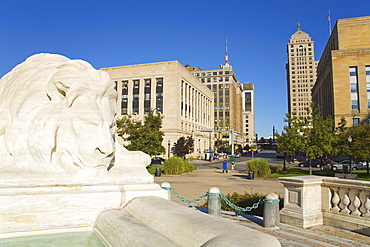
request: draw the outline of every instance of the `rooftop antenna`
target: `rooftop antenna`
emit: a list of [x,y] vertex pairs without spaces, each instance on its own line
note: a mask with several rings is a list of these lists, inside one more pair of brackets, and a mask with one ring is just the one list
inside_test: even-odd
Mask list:
[[229,65],[228,62],[229,62],[228,55],[228,44],[227,35],[226,37],[226,46],[225,61],[225,65]]

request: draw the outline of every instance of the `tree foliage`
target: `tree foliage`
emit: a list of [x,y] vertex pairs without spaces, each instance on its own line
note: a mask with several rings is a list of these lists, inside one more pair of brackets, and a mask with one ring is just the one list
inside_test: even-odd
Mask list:
[[[283,120],[289,124],[284,127],[284,131],[280,134],[277,134],[278,151],[283,152],[288,155],[294,155],[299,152],[305,152],[307,159],[312,159],[321,157],[324,155],[330,155],[337,154],[339,150],[336,144],[340,142],[340,136],[338,136],[336,132],[343,129],[343,125],[340,125],[338,128],[334,128],[334,120],[330,117],[323,119],[319,113],[319,109],[311,105],[311,107],[307,108],[305,116],[297,116],[294,114],[287,114],[287,118]],[[345,122],[339,124],[344,124]]]
[[187,138],[183,137],[180,137],[175,144],[173,150],[173,154],[176,156],[185,158],[185,155],[189,153],[193,152],[194,146],[194,140],[192,136],[188,136]]
[[128,150],[133,151],[142,151],[152,156],[165,153],[165,149],[162,145],[163,137],[164,133],[160,130],[162,126],[162,121],[163,117],[159,113],[155,114],[151,111],[144,117],[144,121],[136,120],[132,119],[132,116],[129,115],[117,120],[117,132],[124,140],[129,142],[129,144],[125,146]]
[[362,124],[364,125],[355,126],[348,128],[347,132],[345,134],[345,140],[349,141],[348,140],[348,137],[351,136],[352,141],[346,145],[347,149],[347,153],[353,157],[356,157],[357,161],[366,161],[367,163],[367,173],[369,173],[370,150],[370,125],[368,124]]

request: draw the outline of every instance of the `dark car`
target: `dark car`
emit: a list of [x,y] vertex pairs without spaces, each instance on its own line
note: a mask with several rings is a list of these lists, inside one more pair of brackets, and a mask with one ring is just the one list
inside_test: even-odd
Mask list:
[[310,159],[312,160],[307,160],[303,162],[301,162],[297,165],[300,167],[309,167],[310,165],[310,161],[311,163],[311,167],[321,167],[322,165],[322,161],[319,159]]
[[163,165],[165,160],[166,159],[164,159],[160,157],[153,157],[151,160],[151,165]]

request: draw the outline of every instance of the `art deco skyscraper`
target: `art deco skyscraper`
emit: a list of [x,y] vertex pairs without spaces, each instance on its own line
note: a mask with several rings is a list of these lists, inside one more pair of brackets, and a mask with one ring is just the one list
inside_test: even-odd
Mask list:
[[314,59],[314,43],[309,35],[300,29],[300,23],[298,23],[296,32],[291,36],[287,47],[288,61],[286,65],[288,96],[288,112],[291,113],[295,112],[299,116],[305,116],[306,112],[306,108],[310,106],[311,98],[311,90],[313,87],[316,80],[316,71],[317,63]]

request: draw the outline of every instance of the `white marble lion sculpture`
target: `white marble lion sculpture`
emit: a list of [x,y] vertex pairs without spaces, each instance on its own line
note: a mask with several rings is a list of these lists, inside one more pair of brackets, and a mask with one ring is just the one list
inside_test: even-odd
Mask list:
[[109,174],[108,170],[114,170],[116,163],[123,163],[123,165],[134,166],[139,163],[144,167],[150,163],[150,157],[142,152],[129,152],[115,142],[115,109],[117,94],[114,88],[114,84],[107,73],[95,69],[87,62],[80,60],[71,60],[61,55],[51,54],[35,54],[17,66],[0,80],[0,156],[1,166],[10,166],[15,169],[47,171],[53,173],[58,173],[62,172],[78,176],[97,176]]

